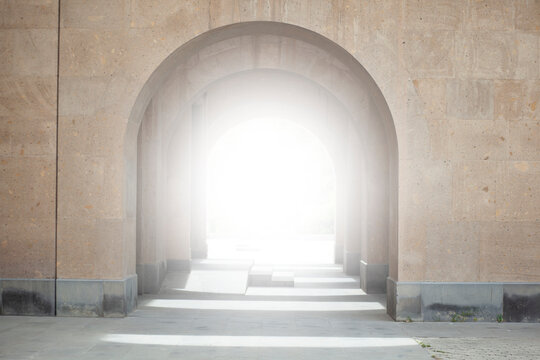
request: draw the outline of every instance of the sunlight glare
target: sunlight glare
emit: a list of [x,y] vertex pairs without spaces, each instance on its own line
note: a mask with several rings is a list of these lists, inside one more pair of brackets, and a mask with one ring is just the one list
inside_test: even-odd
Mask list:
[[220,138],[210,152],[208,162],[208,227],[210,238],[240,238],[255,246],[264,246],[269,242],[289,242],[291,238],[314,234],[334,234],[335,204],[335,176],[332,162],[326,149],[317,137],[307,130],[289,121],[271,118],[262,118],[247,121],[239,124]]

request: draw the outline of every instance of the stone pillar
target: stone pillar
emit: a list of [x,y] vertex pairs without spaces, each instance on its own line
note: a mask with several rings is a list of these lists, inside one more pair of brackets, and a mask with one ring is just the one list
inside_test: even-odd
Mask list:
[[[384,128],[381,124],[372,124],[366,129],[372,136],[366,139],[364,146],[366,156],[365,161],[366,173],[364,178],[366,191],[364,203],[366,204],[366,234],[365,241],[362,245],[362,253],[360,265],[360,284],[362,289],[368,293],[384,293],[386,289],[386,280],[388,272],[389,217],[389,179],[390,175],[389,168],[389,154],[386,142],[377,141],[386,134]],[[377,114],[373,106],[369,109],[371,117],[375,117]]]
[[205,110],[205,96],[201,100],[193,104],[192,109],[192,122],[191,173],[191,254],[192,258],[207,258],[206,228],[206,187],[207,147],[206,141],[207,129]]
[[339,167],[335,163],[336,175],[336,203],[335,226],[334,262],[336,264],[344,264],[344,258],[345,228],[346,222],[345,217],[347,213],[346,208],[346,199],[345,180],[342,172],[344,167]]
[[191,231],[191,191],[190,187],[191,173],[191,111],[187,111],[178,123],[178,127],[172,136],[167,151],[167,198],[163,199],[167,207],[167,212],[166,216],[167,224],[166,229],[167,249],[166,253],[167,259],[167,269],[170,271],[189,271],[191,267],[190,233]]
[[166,266],[160,246],[163,234],[162,211],[163,176],[160,129],[159,128],[159,107],[152,101],[146,112],[141,127],[138,142],[138,199],[137,244],[137,263],[136,267],[138,278],[138,293],[158,293],[166,271]]
[[365,214],[365,184],[363,166],[362,149],[358,138],[353,130],[350,130],[348,140],[346,177],[345,224],[345,240],[344,263],[344,270],[347,275],[359,275],[360,271],[360,261],[361,245],[365,243],[366,233]]

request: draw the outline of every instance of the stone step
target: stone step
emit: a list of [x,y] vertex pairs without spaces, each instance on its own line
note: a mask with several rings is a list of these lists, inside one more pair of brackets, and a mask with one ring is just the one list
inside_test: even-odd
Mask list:
[[359,282],[358,278],[354,277],[345,276],[327,277],[300,277],[296,276],[294,280],[295,280],[295,288],[318,288],[323,289],[323,288],[346,289],[355,289],[360,288]]
[[294,274],[293,272],[283,271],[274,271],[272,275],[271,284],[272,287],[294,287],[295,281]]
[[270,266],[263,266],[255,265],[251,267],[249,274],[248,283],[249,286],[263,287],[267,287],[272,286],[272,282],[273,268]]

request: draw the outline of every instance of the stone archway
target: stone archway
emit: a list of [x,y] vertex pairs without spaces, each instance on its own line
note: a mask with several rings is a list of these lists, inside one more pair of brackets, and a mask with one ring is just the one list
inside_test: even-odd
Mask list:
[[[188,145],[192,140],[191,124],[194,118],[205,117],[208,112],[206,95],[211,88],[243,76],[255,76],[262,71],[276,71],[282,76],[294,77],[298,83],[309,83],[309,87],[318,98],[331,99],[333,109],[344,114],[344,121],[330,122],[331,116],[324,119],[345,146],[340,155],[346,154],[343,165],[344,199],[341,230],[345,249],[343,261],[348,272],[360,274],[362,286],[368,292],[384,291],[388,274],[397,274],[397,142],[393,121],[383,95],[369,74],[350,54],[333,42],[313,32],[296,26],[270,22],[253,22],[235,24],[212,30],[199,36],[178,49],[157,68],[139,94],[131,114],[125,140],[126,179],[125,208],[126,223],[135,223],[137,193],[144,198],[146,193],[153,217],[138,218],[137,233],[148,231],[140,245],[151,250],[148,259],[138,259],[138,265],[146,268],[142,281],[148,278],[157,287],[166,267],[165,242],[167,226],[162,221],[166,216],[155,206],[168,194],[166,188],[166,155],[170,141],[168,137],[180,128],[179,132]],[[143,186],[136,190],[137,148],[140,156],[149,156],[155,167],[149,173],[155,174],[147,190]],[[179,266],[188,266],[189,258],[184,250],[179,256],[167,252]],[[301,98],[307,94],[297,89],[292,95]],[[143,127],[142,137],[137,140],[141,123]],[[156,225],[150,230],[146,223]]]

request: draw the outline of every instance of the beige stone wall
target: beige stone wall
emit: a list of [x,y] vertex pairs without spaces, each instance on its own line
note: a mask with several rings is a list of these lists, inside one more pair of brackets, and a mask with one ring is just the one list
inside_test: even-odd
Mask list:
[[[474,281],[540,281],[540,60],[540,2],[532,0],[501,1],[447,0],[324,1],[320,0],[203,0],[199,1],[153,0],[61,0],[60,77],[58,271],[62,278],[118,278],[134,272],[131,227],[124,222],[123,175],[124,132],[135,98],[154,69],[179,46],[207,30],[240,21],[267,20],[294,24],[320,33],[348,50],[373,76],[387,100],[396,125],[399,147],[399,268],[390,275],[401,280]],[[2,45],[2,85],[1,161],[2,172],[2,235],[0,257],[2,276],[39,276],[48,272],[23,265],[8,266],[13,256],[5,257],[6,251],[38,265],[53,239],[55,74],[55,1],[3,1]],[[26,56],[27,49],[38,49],[40,57]],[[8,15],[17,8],[22,17]],[[44,251],[26,250],[32,245]]]
[[[540,277],[540,202],[538,169],[540,157],[540,119],[536,110],[540,86],[539,75],[540,3],[536,1],[510,1],[430,2],[430,6],[419,8],[417,2],[404,2],[403,56],[404,66],[410,80],[403,92],[407,94],[406,120],[401,128],[410,135],[398,134],[400,141],[400,280],[479,281],[538,281]],[[426,32],[427,39],[420,38]]]
[[0,2],[0,186],[0,278],[54,278],[55,204],[56,160],[56,98],[58,1],[27,1],[7,0]]

